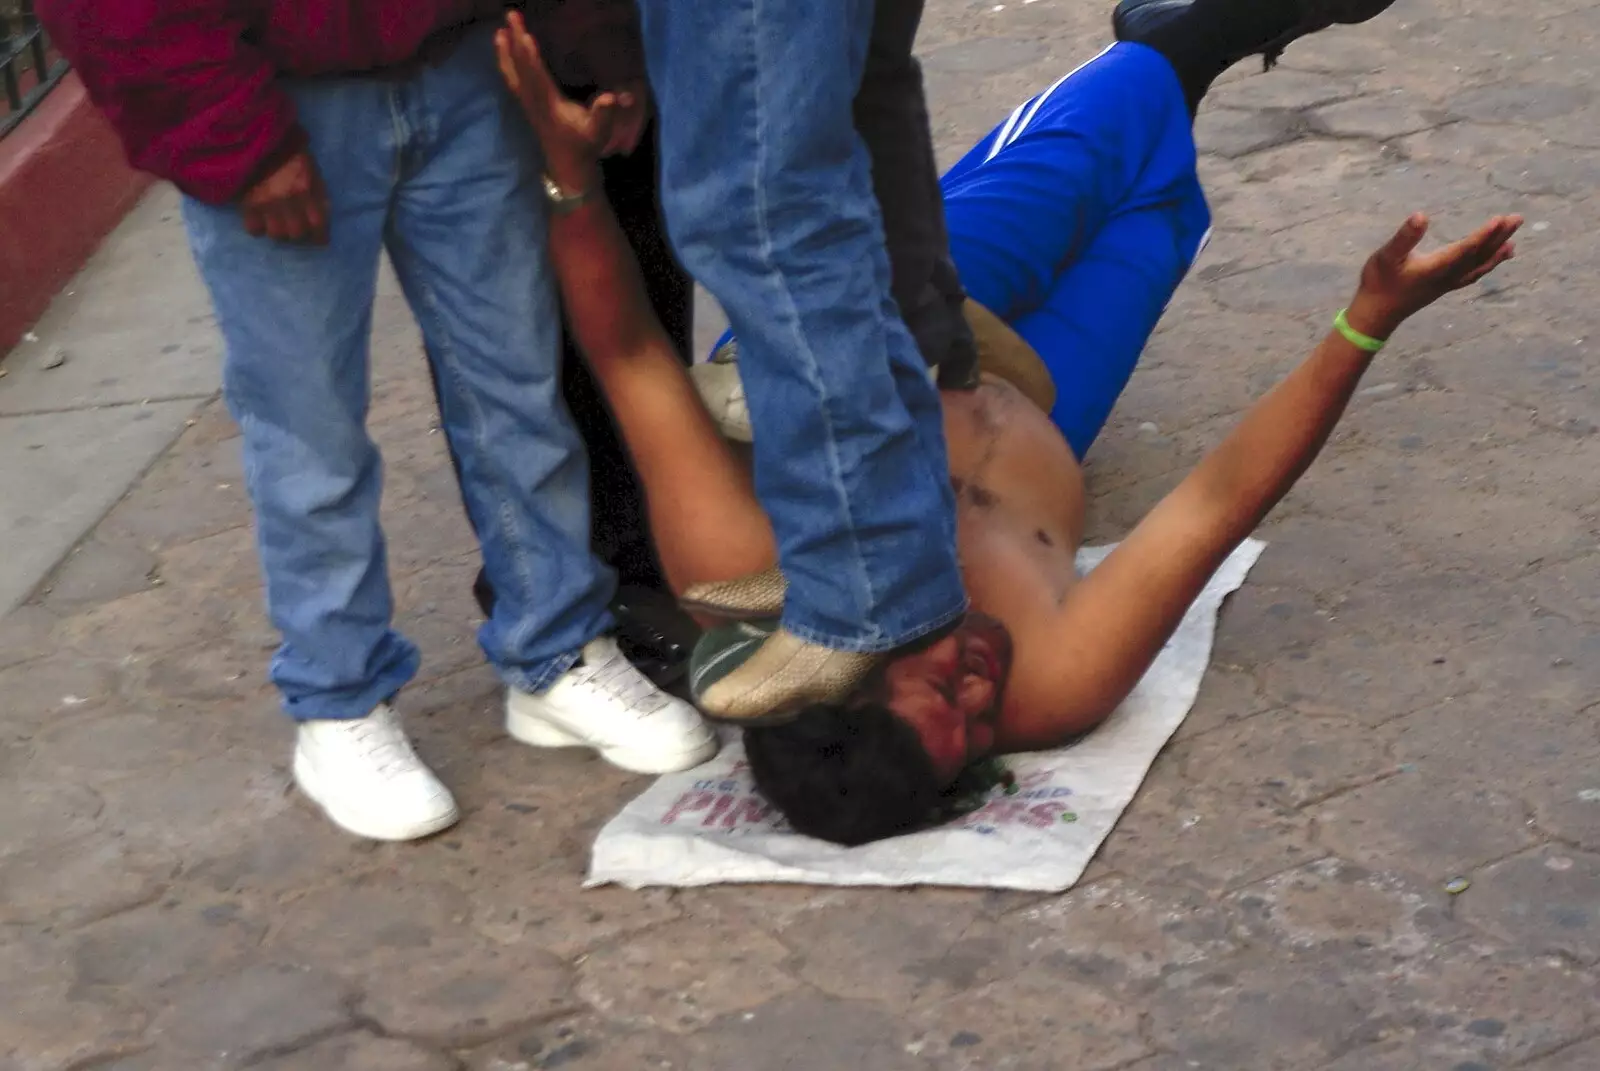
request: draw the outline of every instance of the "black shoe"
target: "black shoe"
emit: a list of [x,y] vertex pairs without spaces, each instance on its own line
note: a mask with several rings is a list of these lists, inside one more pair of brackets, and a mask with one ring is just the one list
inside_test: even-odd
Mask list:
[[[644,587],[623,586],[613,600],[611,608],[617,623],[614,635],[622,654],[659,688],[669,690],[686,676],[690,654],[700,634],[699,628],[669,593]],[[486,619],[492,613],[496,595],[481,569],[473,584],[474,597]]]
[[623,587],[611,605],[617,624],[614,635],[624,656],[661,689],[669,690],[685,677],[691,652],[700,634],[699,628],[669,593],[638,587]]
[[[1149,45],[1165,53],[1172,49],[1174,32],[1191,41],[1202,40],[1214,43],[1217,73],[1252,55],[1263,55],[1264,69],[1270,70],[1286,47],[1297,39],[1337,24],[1359,24],[1374,18],[1393,4],[1394,0],[1121,0],[1113,14],[1113,28],[1117,40]],[[1178,27],[1196,13],[1209,25]]]

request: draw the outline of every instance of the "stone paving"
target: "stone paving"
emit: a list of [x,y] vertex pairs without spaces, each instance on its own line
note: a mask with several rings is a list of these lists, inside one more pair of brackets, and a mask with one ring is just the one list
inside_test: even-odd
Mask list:
[[[425,648],[425,676],[399,701],[426,755],[456,789],[467,813],[458,829],[420,846],[359,845],[335,832],[289,791],[288,730],[261,678],[273,637],[262,616],[232,425],[212,404],[43,589],[0,624],[0,1062],[5,1071],[156,1071],[248,1067],[272,1071],[634,1071],[640,1069],[1099,1071],[1589,1071],[1600,1066],[1600,727],[1591,704],[1600,674],[1600,399],[1594,395],[1600,107],[1590,86],[1600,8],[1593,0],[1534,0],[1509,8],[1464,0],[1401,0],[1381,22],[1297,44],[1273,75],[1233,71],[1200,124],[1218,235],[1169,317],[1092,462],[1095,538],[1116,538],[1323,329],[1371,242],[1419,207],[1454,234],[1503,209],[1528,215],[1521,259],[1486,286],[1417,320],[1380,363],[1327,455],[1265,529],[1273,546],[1222,616],[1214,664],[1194,712],[1080,886],[1067,895],[762,888],[579,891],[592,835],[644,782],[588,758],[511,746],[498,728],[496,685],[474,648],[473,549],[456,509],[414,334],[395,293],[380,299],[374,426],[389,459],[388,512],[400,622]],[[1080,0],[968,4],[933,0],[924,39],[941,147],[951,153],[1105,41],[1105,10]]]

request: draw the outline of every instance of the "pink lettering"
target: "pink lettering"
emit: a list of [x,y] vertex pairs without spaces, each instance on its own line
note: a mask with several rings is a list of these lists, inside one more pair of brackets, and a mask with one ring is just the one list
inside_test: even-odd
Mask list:
[[740,823],[753,825],[765,823],[771,813],[771,807],[758,797],[747,796],[739,800],[738,806],[724,816],[723,825],[724,829],[735,829]]
[[719,817],[729,810],[735,802],[736,798],[733,794],[723,794],[718,796],[713,805],[703,819],[701,824],[703,828],[710,828],[715,825]]
[[717,798],[711,791],[695,790],[682,794],[668,810],[661,820],[661,824],[666,825],[674,824],[680,816],[705,810],[713,805]]

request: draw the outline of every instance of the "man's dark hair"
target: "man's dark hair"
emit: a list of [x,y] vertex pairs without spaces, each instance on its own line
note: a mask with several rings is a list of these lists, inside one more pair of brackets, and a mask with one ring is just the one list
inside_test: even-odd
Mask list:
[[756,787],[799,833],[849,847],[913,831],[931,824],[938,811],[944,787],[915,729],[895,716],[882,704],[850,705],[820,704],[806,708],[795,721],[783,725],[748,729],[744,734],[746,752]]

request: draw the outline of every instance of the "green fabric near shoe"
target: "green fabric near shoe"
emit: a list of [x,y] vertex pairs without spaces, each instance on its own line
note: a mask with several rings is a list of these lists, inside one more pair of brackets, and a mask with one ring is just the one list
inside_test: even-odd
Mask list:
[[691,695],[698,704],[707,689],[745,663],[778,628],[779,618],[763,618],[717,625],[705,631],[695,645],[689,659],[689,678]]

